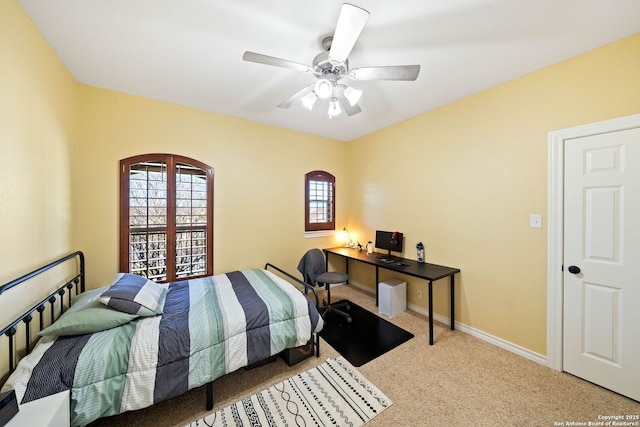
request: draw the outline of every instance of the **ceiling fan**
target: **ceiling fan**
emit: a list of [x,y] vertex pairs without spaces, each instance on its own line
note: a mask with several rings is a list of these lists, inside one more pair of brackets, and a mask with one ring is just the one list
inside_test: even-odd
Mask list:
[[348,57],[358,38],[369,16],[369,12],[359,7],[345,3],[342,7],[334,34],[323,39],[322,46],[325,50],[315,57],[311,66],[292,61],[247,51],[243,55],[243,60],[274,66],[288,68],[312,74],[317,78],[316,82],[310,84],[277,106],[281,108],[288,108],[298,101],[311,111],[318,98],[329,100],[328,116],[331,118],[340,114],[344,111],[349,116],[359,113],[362,109],[357,104],[362,94],[361,90],[348,86],[341,81],[345,78],[362,81],[381,80],[392,80],[413,81],[417,79],[420,69],[420,65],[404,65],[349,68]]

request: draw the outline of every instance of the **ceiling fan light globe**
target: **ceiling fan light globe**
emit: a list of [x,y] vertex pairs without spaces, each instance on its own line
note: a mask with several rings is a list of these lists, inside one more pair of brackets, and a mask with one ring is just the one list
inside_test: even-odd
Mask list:
[[342,110],[337,99],[336,98],[332,98],[329,104],[328,114],[330,118],[341,114]]
[[362,95],[362,90],[356,89],[351,87],[347,87],[344,91],[344,94],[351,106],[355,106],[358,102],[360,99]]
[[316,82],[314,89],[315,93],[319,98],[324,99],[328,99],[333,92],[333,85],[331,81],[327,79],[321,79]]
[[316,93],[310,92],[302,98],[301,97],[301,101],[304,107],[311,111],[317,99]]

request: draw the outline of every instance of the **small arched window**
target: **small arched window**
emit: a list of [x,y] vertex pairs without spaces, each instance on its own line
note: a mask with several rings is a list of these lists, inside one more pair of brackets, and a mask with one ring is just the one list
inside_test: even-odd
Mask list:
[[213,168],[196,160],[169,154],[147,154],[120,160],[120,271],[136,274],[161,282],[213,275]]
[[335,177],[328,172],[316,170],[305,174],[305,231],[335,230]]

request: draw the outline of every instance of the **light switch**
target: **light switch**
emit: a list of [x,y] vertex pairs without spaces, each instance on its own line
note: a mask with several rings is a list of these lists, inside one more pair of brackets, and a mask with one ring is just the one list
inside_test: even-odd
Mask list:
[[530,217],[530,227],[533,228],[542,228],[542,215],[540,214],[531,214]]

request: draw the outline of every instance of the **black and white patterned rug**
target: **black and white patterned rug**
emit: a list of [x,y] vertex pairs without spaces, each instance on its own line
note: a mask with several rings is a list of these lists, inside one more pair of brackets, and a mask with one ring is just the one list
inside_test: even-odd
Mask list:
[[189,426],[313,426],[361,426],[390,406],[393,402],[342,357],[330,359],[318,366],[288,379],[265,390],[220,410],[190,424]]

